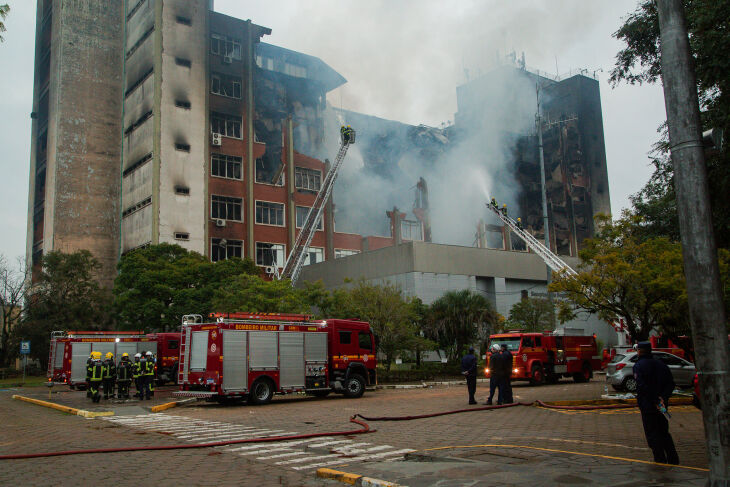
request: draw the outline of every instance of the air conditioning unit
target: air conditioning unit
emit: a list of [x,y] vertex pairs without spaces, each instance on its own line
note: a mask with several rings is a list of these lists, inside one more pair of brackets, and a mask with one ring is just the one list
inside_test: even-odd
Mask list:
[[267,274],[271,275],[275,273],[275,269],[276,270],[274,266],[266,266],[265,269],[266,274]]
[[232,57],[230,56],[224,56],[223,59],[223,63],[226,64],[231,64],[232,62]]
[[222,144],[222,137],[220,133],[213,133],[212,136],[212,140],[211,142],[213,146],[221,146]]
[[226,225],[226,220],[224,219],[216,219],[215,222],[216,226],[219,227],[225,227]]

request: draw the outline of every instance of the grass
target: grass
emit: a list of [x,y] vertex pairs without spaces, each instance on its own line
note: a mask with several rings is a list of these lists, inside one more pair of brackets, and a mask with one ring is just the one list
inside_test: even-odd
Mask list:
[[10,378],[0,379],[0,388],[9,387],[36,387],[43,386],[47,382],[47,378],[44,376],[26,376],[24,383],[22,375],[20,377],[16,377]]

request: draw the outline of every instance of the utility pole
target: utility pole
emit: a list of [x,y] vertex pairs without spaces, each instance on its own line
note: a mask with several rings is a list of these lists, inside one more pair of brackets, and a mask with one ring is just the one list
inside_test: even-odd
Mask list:
[[678,212],[691,325],[700,384],[702,408],[710,472],[708,486],[728,486],[730,482],[730,358],[716,248],[711,217],[705,161],[702,142],[696,79],[690,50],[682,0],[657,0],[661,47],[661,66]]
[[[551,248],[550,241],[548,213],[546,195],[546,181],[543,144],[542,125],[542,121],[540,111],[540,88],[539,83],[536,86],[537,111],[536,114],[536,129],[538,137],[538,146],[540,166],[541,186],[542,210],[545,245],[549,251]],[[552,280],[552,272],[549,266],[546,266],[547,270],[547,286],[549,286]],[[551,293],[547,290],[548,299],[551,299]]]

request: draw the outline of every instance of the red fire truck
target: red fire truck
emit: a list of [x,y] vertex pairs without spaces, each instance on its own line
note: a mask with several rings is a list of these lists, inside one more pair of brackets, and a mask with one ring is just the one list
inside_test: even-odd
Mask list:
[[179,381],[181,390],[174,395],[201,397],[218,400],[247,398],[253,404],[264,404],[270,401],[274,393],[306,392],[322,397],[334,391],[352,398],[361,397],[366,386],[376,382],[376,361],[374,336],[368,323],[349,320],[330,319],[313,321],[309,316],[291,314],[219,313],[211,313],[208,323],[199,315],[188,315],[183,318],[180,352]]
[[[513,356],[513,368],[511,376],[511,380],[528,380],[533,385],[539,385],[545,382],[554,383],[561,377],[571,377],[577,382],[587,382],[592,376],[594,370],[600,370],[601,364],[601,358],[598,352],[595,337],[591,336],[558,334],[553,332],[533,333],[523,333],[519,331],[511,331],[490,336],[490,344],[505,345]],[[488,366],[485,370],[485,376],[490,377]]]
[[123,353],[128,353],[132,361],[135,354],[150,351],[157,355],[157,379],[160,384],[177,380],[178,357],[180,333],[171,333],[145,334],[133,331],[127,332],[105,331],[54,331],[51,335],[47,376],[49,381],[68,384],[72,388],[85,388],[86,363],[91,351],[101,352],[103,358],[108,352],[114,353],[116,363],[120,362]]

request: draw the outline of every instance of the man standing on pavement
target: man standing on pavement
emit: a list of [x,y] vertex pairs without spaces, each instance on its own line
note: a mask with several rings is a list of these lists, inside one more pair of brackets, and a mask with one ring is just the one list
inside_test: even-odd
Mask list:
[[490,376],[490,391],[489,396],[485,404],[488,405],[492,405],[493,397],[496,389],[499,388],[498,395],[498,405],[503,403],[504,388],[501,384],[503,379],[504,372],[503,361],[501,355],[501,347],[495,342],[491,347],[488,365]]
[[120,399],[130,399],[129,392],[130,384],[132,376],[132,365],[129,359],[128,353],[123,353],[121,360],[117,369],[117,377],[118,393],[117,397]]
[[104,399],[108,400],[110,396],[114,399],[114,392],[116,376],[116,365],[114,359],[113,353],[107,352],[105,361],[103,363],[103,379]]
[[463,357],[461,364],[462,373],[466,379],[469,396],[469,405],[478,404],[475,399],[476,385],[476,381],[477,359],[474,353],[474,348],[470,346],[468,354]]
[[135,384],[136,392],[135,397],[142,399],[143,397],[142,374],[141,353],[136,353],[134,357],[134,362],[132,365],[132,374]]
[[513,357],[511,353],[507,348],[506,344],[502,344],[500,354],[503,371],[502,379],[499,385],[500,389],[500,393],[505,404],[510,404],[514,402],[511,384],[511,377],[513,366]]
[[648,445],[652,450],[655,462],[660,463],[679,464],[679,458],[672,438],[668,428],[668,421],[664,414],[668,408],[668,400],[673,391],[675,386],[671,372],[666,364],[652,356],[652,348],[650,342],[639,342],[638,347],[639,358],[633,368],[633,372],[637,385],[637,400]]

